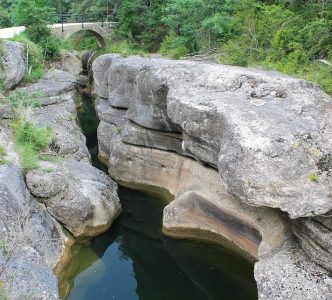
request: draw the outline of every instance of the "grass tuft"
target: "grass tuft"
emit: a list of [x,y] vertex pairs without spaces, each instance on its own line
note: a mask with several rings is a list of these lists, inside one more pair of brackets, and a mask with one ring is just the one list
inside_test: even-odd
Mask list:
[[51,129],[47,128],[40,128],[35,126],[30,122],[26,120],[19,120],[14,125],[15,143],[16,149],[20,156],[22,169],[25,171],[28,171],[39,167],[40,153],[48,148],[49,143],[52,135]]

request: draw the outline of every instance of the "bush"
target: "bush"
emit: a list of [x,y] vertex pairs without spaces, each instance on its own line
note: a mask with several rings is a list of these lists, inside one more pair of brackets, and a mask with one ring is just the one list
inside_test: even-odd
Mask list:
[[42,48],[43,56],[46,60],[50,60],[54,59],[58,57],[60,53],[60,41],[56,36],[52,34],[51,30],[45,25],[41,24],[34,24],[27,27],[27,34],[30,39],[35,43],[39,45]]
[[143,55],[146,53],[145,52],[138,44],[129,42],[126,40],[118,39],[120,40],[112,39],[111,41],[107,41],[107,46],[104,48],[100,49],[97,51],[99,55],[106,53],[118,53],[122,55],[122,56],[137,55]]
[[230,40],[229,42],[224,45],[223,49],[224,55],[221,57],[220,61],[223,63],[233,65],[243,66],[247,66],[249,62],[249,57],[248,52],[247,45],[242,45],[235,40]]
[[190,53],[186,45],[187,41],[186,38],[178,36],[173,32],[171,32],[165,39],[162,43],[160,49],[160,53],[165,56],[169,56],[173,58],[178,59]]
[[28,60],[29,72],[27,76],[26,74],[25,81],[28,82],[34,82],[41,78],[45,73],[45,60],[43,54],[43,49],[38,45],[30,40],[28,36],[25,34],[21,34],[14,37],[13,40],[19,42],[23,43],[25,45],[27,53],[28,53]]
[[15,143],[16,149],[20,155],[22,170],[27,171],[38,167],[39,157],[40,153],[48,148],[52,132],[49,128],[40,128],[36,127],[30,122],[26,120],[22,120],[14,124]]

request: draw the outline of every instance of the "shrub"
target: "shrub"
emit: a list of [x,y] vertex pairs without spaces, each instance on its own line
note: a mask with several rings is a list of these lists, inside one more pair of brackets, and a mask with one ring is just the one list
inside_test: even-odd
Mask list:
[[135,55],[141,55],[146,54],[138,44],[129,42],[127,40],[117,39],[113,39],[115,40],[107,41],[107,45],[106,48],[100,49],[98,50],[98,54],[109,53],[118,53],[124,56]]
[[45,59],[43,55],[43,49],[38,45],[30,40],[28,36],[24,33],[14,37],[13,40],[19,42],[23,43],[25,45],[27,54],[28,54],[28,63],[29,71],[27,76],[26,74],[25,81],[28,82],[34,82],[41,78],[45,73]]
[[30,39],[35,43],[36,43],[41,47],[43,52],[43,56],[46,60],[50,60],[58,57],[60,53],[60,46],[59,48],[60,41],[56,36],[52,34],[51,30],[45,25],[43,24],[34,24],[27,27],[27,34]]
[[230,40],[229,42],[224,45],[223,50],[224,54],[220,59],[222,63],[224,63],[232,65],[247,66],[249,62],[248,50],[246,45],[242,45],[238,42],[235,40]]
[[171,32],[165,39],[162,43],[159,51],[162,55],[169,56],[173,58],[178,59],[188,54],[190,52],[189,51],[186,45],[187,41],[186,38],[178,36],[173,32]]

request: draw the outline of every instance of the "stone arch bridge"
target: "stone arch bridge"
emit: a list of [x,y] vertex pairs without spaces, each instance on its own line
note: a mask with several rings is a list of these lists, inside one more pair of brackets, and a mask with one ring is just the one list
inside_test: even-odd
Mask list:
[[66,23],[54,24],[49,26],[55,34],[64,38],[68,38],[74,34],[79,32],[86,31],[93,35],[97,40],[99,46],[103,48],[106,44],[105,40],[110,36],[113,29],[117,24],[114,22],[82,22],[78,23]]
[[[55,34],[63,38],[68,38],[74,34],[80,32],[84,31],[88,32],[94,36],[97,40],[99,46],[103,48],[106,44],[106,39],[109,38],[113,30],[117,23],[115,22],[106,21],[109,16],[96,17],[95,15],[87,14],[81,15],[56,15],[56,19],[60,21],[59,22],[48,26]],[[7,28],[0,29],[0,38],[6,39],[11,38],[25,31],[27,27],[23,26]]]

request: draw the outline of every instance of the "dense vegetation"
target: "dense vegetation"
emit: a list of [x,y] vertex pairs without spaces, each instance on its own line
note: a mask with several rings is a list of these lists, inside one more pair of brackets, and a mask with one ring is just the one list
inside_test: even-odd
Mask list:
[[[24,24],[30,26],[27,33],[32,41],[41,44],[46,58],[57,56],[56,43],[45,30],[44,22],[50,22],[50,17],[44,18],[52,12],[63,13],[103,13],[105,17],[112,18],[120,23],[115,34],[119,44],[112,44],[112,51],[125,49],[125,53],[137,52],[138,48],[147,52],[160,52],[161,54],[177,58],[196,52],[213,53],[215,58],[223,63],[246,66],[251,65],[274,69],[307,78],[320,83],[328,92],[332,93],[332,75],[331,66],[320,61],[323,60],[332,62],[332,0],[167,0],[96,0],[92,1],[42,0],[0,0],[0,27],[15,24]],[[91,42],[85,42],[81,47],[90,46]]]

